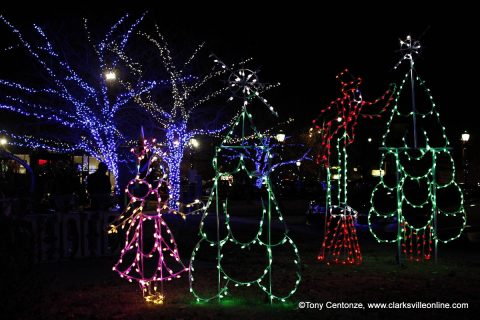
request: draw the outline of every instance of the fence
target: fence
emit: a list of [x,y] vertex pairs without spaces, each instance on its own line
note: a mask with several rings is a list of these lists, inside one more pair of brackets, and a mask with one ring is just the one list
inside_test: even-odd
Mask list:
[[118,213],[107,211],[90,211],[68,212],[32,213],[21,215],[13,214],[11,208],[22,199],[1,199],[1,214],[8,223],[3,231],[8,233],[13,245],[20,244],[28,244],[23,246],[21,250],[29,250],[34,262],[46,262],[67,259],[115,255],[119,253],[124,242],[119,234],[112,235],[107,233],[108,225],[114,220]]

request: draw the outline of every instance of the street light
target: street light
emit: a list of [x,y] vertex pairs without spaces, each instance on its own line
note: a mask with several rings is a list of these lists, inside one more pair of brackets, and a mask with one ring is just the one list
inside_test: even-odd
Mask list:
[[470,138],[470,133],[469,135],[466,131],[461,135],[462,147],[462,158],[463,166],[464,182],[463,180],[464,186],[466,186],[468,173],[468,163],[466,157],[466,145]]
[[0,138],[0,146],[4,147],[3,146],[7,145],[8,141],[5,137],[1,137],[3,138]]
[[200,144],[198,140],[194,138],[190,139],[190,145],[194,148],[198,148]]
[[105,73],[105,79],[108,81],[112,81],[116,80],[116,74],[114,70],[110,70],[106,72]]
[[280,132],[276,134],[276,138],[278,142],[284,142],[286,137],[285,133],[282,132],[284,131],[280,131]]

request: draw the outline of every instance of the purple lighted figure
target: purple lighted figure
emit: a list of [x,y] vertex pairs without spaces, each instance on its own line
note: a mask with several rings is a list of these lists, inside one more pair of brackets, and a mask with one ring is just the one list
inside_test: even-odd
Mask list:
[[[111,225],[109,233],[116,233],[119,227],[123,228],[127,226],[125,245],[113,270],[118,272],[122,278],[138,282],[141,288],[144,299],[155,304],[163,304],[164,299],[163,282],[179,278],[182,272],[187,272],[189,267],[185,267],[180,258],[176,242],[171,231],[163,218],[163,214],[170,213],[180,214],[180,212],[169,209],[168,205],[170,184],[165,170],[166,166],[163,162],[164,154],[155,144],[155,140],[150,141],[144,140],[140,152],[132,151],[136,156],[137,162],[137,175],[128,184],[125,191],[130,199],[128,206],[115,223]],[[156,202],[156,210],[147,211],[146,208],[149,201]]]

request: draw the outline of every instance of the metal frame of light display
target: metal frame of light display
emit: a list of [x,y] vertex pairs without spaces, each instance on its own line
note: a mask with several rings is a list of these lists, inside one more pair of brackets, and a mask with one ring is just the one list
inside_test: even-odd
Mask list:
[[[319,261],[338,264],[358,264],[362,263],[362,257],[355,226],[357,212],[348,205],[347,192],[348,184],[347,175],[348,171],[347,158],[347,147],[355,141],[355,130],[360,116],[367,118],[380,117],[380,113],[386,110],[392,99],[391,96],[392,90],[387,90],[382,97],[370,102],[364,100],[359,88],[362,82],[362,78],[355,78],[346,69],[336,76],[341,86],[341,97],[334,100],[322,110],[318,119],[312,121],[315,126],[315,132],[319,132],[321,136],[320,150],[317,156],[317,163],[325,165],[326,171],[326,180],[327,184],[326,197],[326,208],[324,237],[320,254],[318,256]],[[385,106],[376,114],[362,114],[363,108],[377,104],[382,101],[386,101]],[[332,194],[332,189],[336,189],[336,198]],[[323,120],[322,125],[317,124],[319,120]],[[334,174],[331,170],[336,170]],[[334,145],[332,149],[332,140]]]
[[[439,242],[446,243],[459,238],[466,224],[466,215],[463,204],[463,194],[455,179],[455,165],[450,152],[450,144],[446,135],[445,128],[441,125],[438,112],[432,96],[424,82],[416,73],[414,66],[414,56],[418,54],[420,43],[408,36],[405,40],[400,40],[401,51],[405,53],[395,69],[404,61],[409,61],[410,68],[404,77],[395,96],[395,103],[387,127],[387,131],[383,136],[381,149],[383,153],[379,168],[384,168],[390,156],[394,163],[395,183],[389,185],[387,179],[387,172],[380,177],[380,181],[375,187],[372,193],[370,210],[368,220],[370,230],[378,242],[389,243],[397,243],[397,254],[398,262],[402,264],[402,254],[409,260],[421,261],[431,259],[433,249],[436,262]],[[438,235],[438,219],[451,217],[461,215],[463,220],[458,233],[445,239],[441,239]],[[396,238],[391,239],[384,239],[374,231],[373,218],[385,222],[395,222],[397,226]],[[437,193],[449,189],[458,194],[459,206],[452,210],[452,208],[442,209],[437,202]],[[410,134],[414,137],[407,138],[407,131],[397,145],[392,145],[394,131],[391,125],[396,121],[408,121],[413,125]],[[408,82],[410,83],[411,112],[401,113],[399,101]],[[427,193],[424,201],[415,202],[409,190],[412,182],[420,186],[424,183]],[[449,181],[441,181],[437,165],[442,157],[446,157],[444,162],[451,165],[451,177]],[[428,98],[431,109],[420,112],[417,104],[416,86],[420,87]],[[395,203],[390,211],[379,209],[379,201],[377,197],[382,192],[388,193]],[[418,224],[408,220],[404,214],[424,209],[427,213],[423,223]],[[421,125],[426,125],[426,119],[439,125],[439,142],[432,139],[436,138]],[[422,172],[418,172],[421,161],[431,164]],[[416,214],[417,219],[421,218]]]
[[[257,148],[264,149],[270,157],[270,148],[262,144],[263,135],[257,131],[252,121],[252,114],[248,112],[247,107],[252,101],[258,99],[269,108],[272,113],[276,114],[273,108],[260,94],[265,87],[260,84],[254,71],[242,68],[233,72],[229,80],[234,95],[243,97],[242,112],[237,116],[231,129],[216,150],[213,160],[213,166],[216,172],[212,191],[206,204],[204,215],[200,224],[200,233],[201,238],[194,248],[189,265],[190,281],[190,291],[195,297],[197,302],[208,301],[216,299],[220,300],[226,296],[231,285],[236,287],[257,285],[268,297],[271,304],[275,299],[283,302],[295,293],[301,280],[300,267],[300,258],[297,247],[288,235],[288,230],[273,192],[269,176],[271,171],[257,172],[253,169],[249,171],[242,151]],[[222,177],[234,175],[242,171],[255,180],[260,174],[269,199],[262,199],[262,213],[257,234],[249,241],[243,242],[237,239],[230,225],[231,221],[228,209],[228,199],[224,201],[222,206],[219,194],[219,184]],[[238,246],[243,250],[250,249],[252,245],[258,245],[266,249],[268,262],[260,276],[249,281],[241,281],[228,274],[222,265],[223,254],[221,249],[229,242]],[[276,295],[272,288],[272,265],[274,260],[272,249],[284,245],[290,245],[295,255],[294,262],[296,272],[294,288],[283,296]],[[216,256],[217,290],[215,294],[205,297],[198,293],[194,288],[195,277],[200,276],[195,273],[195,259],[200,249],[202,244],[217,248]],[[226,150],[238,152],[238,163],[234,169],[228,172],[222,172],[219,163],[219,154]],[[285,231],[282,239],[276,242],[271,241],[272,216],[276,211]],[[208,209],[215,204],[216,224],[217,234],[210,239],[204,229],[206,218],[211,214]],[[252,139],[244,134],[248,125],[257,139]],[[225,237],[220,236],[220,224],[225,225],[227,231]],[[238,127],[241,131],[241,137],[233,137],[233,132]],[[216,62],[227,68],[224,64],[216,58]],[[219,217],[224,215],[224,220]]]

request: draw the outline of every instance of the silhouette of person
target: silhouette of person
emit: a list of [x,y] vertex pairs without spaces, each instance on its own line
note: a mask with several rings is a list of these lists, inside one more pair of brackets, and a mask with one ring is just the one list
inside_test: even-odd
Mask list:
[[110,178],[106,174],[108,170],[106,163],[100,162],[96,171],[87,177],[87,190],[89,194],[91,201],[91,209],[106,209],[110,206],[111,202],[110,196],[111,188]]

